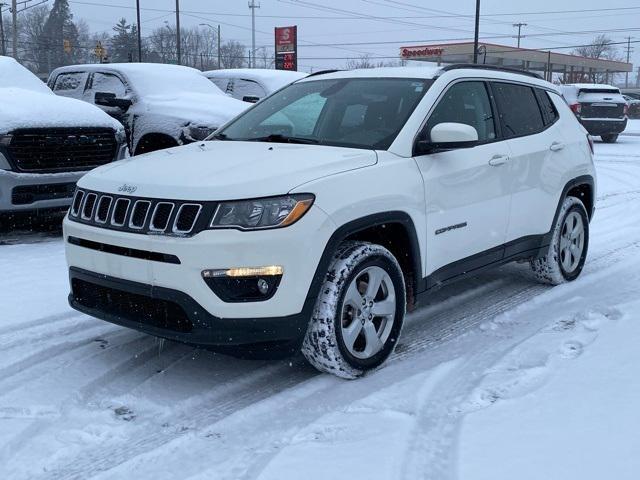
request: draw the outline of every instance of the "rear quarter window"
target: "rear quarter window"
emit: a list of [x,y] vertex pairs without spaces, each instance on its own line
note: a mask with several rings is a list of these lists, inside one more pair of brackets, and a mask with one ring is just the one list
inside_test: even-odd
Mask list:
[[539,102],[540,108],[542,112],[545,126],[553,124],[559,117],[558,111],[549,96],[548,92],[541,89],[534,89]]

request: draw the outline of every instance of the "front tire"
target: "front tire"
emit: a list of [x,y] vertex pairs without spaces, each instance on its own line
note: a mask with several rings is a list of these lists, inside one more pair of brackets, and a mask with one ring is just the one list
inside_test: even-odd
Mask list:
[[403,273],[395,257],[383,246],[362,242],[348,242],[339,247],[325,277],[302,347],[302,353],[311,364],[320,371],[348,379],[354,379],[380,366],[391,354],[397,344],[404,320],[406,304],[406,293]]
[[538,280],[544,283],[555,285],[575,280],[580,274],[584,266],[588,250],[589,236],[589,219],[583,203],[577,197],[567,197],[564,201],[554,228],[551,242],[545,255],[531,261],[531,267]]
[[607,134],[601,136],[601,140],[605,143],[615,143],[617,140],[619,135],[617,134]]

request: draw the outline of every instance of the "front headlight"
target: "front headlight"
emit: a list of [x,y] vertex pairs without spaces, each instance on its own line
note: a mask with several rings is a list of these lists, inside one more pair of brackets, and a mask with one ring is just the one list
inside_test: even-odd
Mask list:
[[310,194],[296,194],[278,197],[219,203],[210,225],[211,228],[236,228],[244,230],[250,230],[285,227],[298,221],[309,209],[313,203],[315,197]]
[[121,145],[125,144],[127,140],[126,133],[125,129],[121,127],[117,130],[115,135],[116,137],[116,141],[117,141],[119,145]]
[[0,135],[0,146],[9,146],[11,142],[12,138],[12,135]]
[[8,161],[4,155],[0,151],[0,170],[11,170],[11,167]]
[[196,141],[200,141],[204,140],[212,134],[216,129],[216,128],[200,126],[193,125],[189,125],[188,130],[188,135],[192,140]]

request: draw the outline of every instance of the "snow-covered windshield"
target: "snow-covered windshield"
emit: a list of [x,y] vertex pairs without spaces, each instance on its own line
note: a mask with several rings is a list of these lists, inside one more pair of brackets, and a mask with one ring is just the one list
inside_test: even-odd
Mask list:
[[307,81],[294,84],[264,100],[214,136],[223,140],[256,141],[280,141],[294,143],[305,143],[373,149],[385,149],[389,147],[431,84],[433,80],[398,78],[351,78]]
[[19,64],[12,58],[0,56],[0,88],[19,88],[27,90],[32,90],[41,93],[48,93],[52,94],[51,90],[39,79],[27,69]]

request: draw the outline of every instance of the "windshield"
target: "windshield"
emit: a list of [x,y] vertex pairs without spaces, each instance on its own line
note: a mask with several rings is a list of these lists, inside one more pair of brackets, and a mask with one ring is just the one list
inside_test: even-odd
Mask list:
[[372,149],[387,149],[391,144],[433,81],[421,79],[379,78],[352,78],[348,79],[314,80],[293,84],[259,103],[214,136],[221,140],[295,142]]

